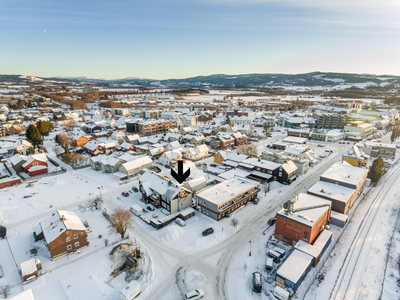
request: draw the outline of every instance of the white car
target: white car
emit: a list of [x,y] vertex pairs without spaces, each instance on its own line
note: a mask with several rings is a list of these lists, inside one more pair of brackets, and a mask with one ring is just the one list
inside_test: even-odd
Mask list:
[[200,289],[196,289],[198,290],[195,290],[185,294],[185,300],[193,300],[202,298],[204,295],[204,291]]

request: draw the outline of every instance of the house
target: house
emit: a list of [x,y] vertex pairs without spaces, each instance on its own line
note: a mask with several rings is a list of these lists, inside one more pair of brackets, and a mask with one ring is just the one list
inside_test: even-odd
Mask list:
[[238,164],[244,160],[247,159],[247,155],[241,154],[231,151],[218,151],[214,156],[214,162],[219,164],[223,164],[224,161],[230,161],[235,162]]
[[166,147],[167,150],[176,150],[183,151],[181,144],[177,141],[173,141],[169,143]]
[[233,133],[232,136],[234,139],[234,144],[235,146],[239,146],[247,143],[247,137],[246,135],[239,132],[235,132],[237,133]]
[[21,178],[17,176],[10,176],[12,177],[7,177],[0,179],[0,189],[8,187],[15,185],[20,184],[22,183]]
[[100,161],[101,165],[100,168],[104,173],[113,173],[118,172],[124,161],[118,158],[112,157],[111,155]]
[[203,158],[208,155],[208,150],[209,152],[208,146],[203,144],[196,147],[187,149],[184,155],[185,157],[185,158],[193,160],[198,160]]
[[24,156],[17,154],[13,156],[10,160],[12,166],[15,171],[19,173],[24,172],[30,176],[35,176],[43,174],[48,173],[48,161],[47,156],[43,153],[39,154],[36,154],[28,156]]
[[138,141],[140,137],[138,134],[134,134],[132,135],[128,135],[126,136],[126,140],[127,142],[132,144],[134,145],[138,144]]
[[204,122],[211,121],[213,118],[213,114],[206,112],[202,114],[198,117],[198,121],[200,122]]
[[122,131],[118,131],[118,130],[114,132],[111,136],[111,138],[118,141],[119,140],[125,140],[126,136]]
[[34,236],[36,240],[40,240],[44,239],[47,245],[53,260],[60,258],[73,251],[80,249],[89,245],[86,232],[86,228],[75,212],[58,210],[41,222],[35,228]]
[[342,161],[345,161],[351,165],[355,167],[361,167],[365,166],[368,162],[369,158],[369,156],[364,153],[361,149],[359,149],[357,145],[352,145],[354,146],[347,151],[347,152],[342,155]]
[[180,132],[182,135],[193,134],[194,131],[192,127],[188,126],[186,127],[182,127],[180,130]]
[[330,213],[331,209],[331,201],[310,195],[310,194],[301,193],[287,202],[286,207],[288,208],[282,208],[276,215],[275,238],[291,245],[295,242],[302,240],[311,245],[325,226],[329,224]]
[[118,148],[122,151],[124,152],[131,151],[136,151],[136,146],[133,144],[126,142],[122,142],[124,143],[120,144]]
[[111,142],[107,143],[103,143],[99,144],[99,148],[98,148],[100,153],[105,154],[109,154],[109,153],[117,148],[117,146],[115,142]]
[[187,208],[190,208],[192,204],[192,192],[181,185],[152,171],[146,171],[139,179],[139,189],[144,200],[148,203],[150,203],[157,207],[162,207],[172,214],[179,212]]
[[197,192],[201,190],[206,187],[207,183],[206,177],[204,175],[197,178],[189,180],[189,181],[183,183],[183,185],[184,187],[192,192]]
[[233,148],[235,141],[233,137],[229,135],[216,135],[218,136],[213,136],[210,142],[210,148],[213,149],[220,149],[224,150],[226,149]]
[[177,133],[168,132],[165,136],[164,139],[164,141],[171,142],[175,141],[179,141],[179,140],[181,136],[181,134]]
[[261,182],[275,180],[283,184],[290,184],[297,179],[297,168],[295,164],[291,161],[286,161],[283,165],[276,163],[260,159],[254,158],[249,158],[239,163],[239,168],[247,170],[252,174],[248,178],[260,181]]
[[205,137],[202,135],[196,135],[198,136],[194,136],[190,141],[190,145],[191,144],[196,146],[201,145],[205,143]]
[[152,167],[153,160],[148,156],[143,156],[145,157],[141,157],[134,160],[123,163],[119,169],[119,172],[124,174],[128,177],[133,177],[138,175],[143,171],[141,170],[147,169]]
[[216,132],[214,130],[210,129],[205,129],[207,130],[203,130],[202,133],[204,137],[211,136],[215,136],[216,134]]
[[31,143],[25,140],[20,140],[20,145],[15,148],[15,153],[17,153],[23,155],[28,155],[32,153],[34,153],[33,146]]
[[195,126],[197,123],[196,117],[193,115],[180,115],[177,123],[178,129],[181,128],[189,126]]
[[217,127],[217,131],[220,132],[228,132],[231,128],[232,127],[228,124],[223,124],[225,125],[218,125]]
[[251,125],[244,124],[238,125],[240,124],[232,126],[231,125],[230,131],[238,132],[241,133],[245,135],[250,135],[251,133]]
[[85,152],[93,156],[103,153],[102,152],[100,149],[100,144],[94,141],[89,141],[89,142],[85,144],[82,148]]
[[233,116],[229,117],[230,124],[231,126],[238,125],[251,125],[251,121],[249,117],[247,116],[241,115],[243,116]]
[[234,111],[228,111],[226,112],[226,116],[248,116],[248,112],[244,111],[240,111],[235,109]]
[[172,166],[176,164],[178,160],[180,160],[182,159],[182,155],[180,151],[176,150],[171,150],[173,151],[167,151],[162,154],[159,158],[158,161],[163,164]]
[[153,159],[159,158],[163,153],[167,151],[164,147],[161,146],[161,147],[154,148],[149,150],[147,153],[147,155]]
[[259,183],[250,179],[239,177],[235,177],[213,186],[197,194],[196,197],[197,206],[202,213],[217,221],[218,221],[225,217],[229,217],[232,212],[247,204],[250,201],[254,200],[260,190],[258,187]]

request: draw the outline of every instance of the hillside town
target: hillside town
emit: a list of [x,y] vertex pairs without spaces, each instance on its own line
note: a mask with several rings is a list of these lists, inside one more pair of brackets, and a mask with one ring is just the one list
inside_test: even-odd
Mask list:
[[84,299],[277,299],[357,299],[365,293],[373,293],[373,299],[396,299],[400,297],[398,285],[400,281],[399,184],[400,113],[398,106],[381,98],[364,99],[333,97],[310,91],[272,95],[267,92],[206,86],[199,88],[144,87],[125,84],[101,84],[63,80],[48,80],[21,76],[18,80],[9,79],[0,82],[0,298],[19,300]]

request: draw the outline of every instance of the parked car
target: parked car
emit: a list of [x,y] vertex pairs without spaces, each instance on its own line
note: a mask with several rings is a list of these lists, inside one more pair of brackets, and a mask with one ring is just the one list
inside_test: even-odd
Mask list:
[[185,300],[192,300],[201,299],[204,295],[204,291],[200,289],[197,289],[195,290],[185,294]]
[[209,228],[208,228],[202,232],[202,234],[203,236],[207,236],[213,233],[214,233],[214,229],[211,227]]
[[133,187],[132,189],[134,192],[138,192],[139,191],[137,187]]
[[153,214],[152,216],[154,219],[158,218],[158,215],[157,214]]
[[150,211],[154,211],[155,209],[155,208],[149,205],[150,206],[145,207]]
[[214,164],[210,164],[211,167],[217,167],[217,165],[213,163]]
[[319,147],[324,147],[324,145],[320,144],[316,145]]
[[170,169],[172,167],[170,165],[166,164],[165,163],[164,167]]
[[186,226],[186,222],[183,220],[179,218],[177,218],[176,220],[175,218],[175,223],[183,227]]
[[253,275],[253,291],[257,293],[261,293],[262,291],[262,275],[258,272],[254,272]]
[[122,194],[124,197],[128,197],[129,196],[129,192],[125,191],[123,191]]
[[276,220],[276,217],[273,217],[268,220],[268,225],[272,225],[271,226],[275,224]]

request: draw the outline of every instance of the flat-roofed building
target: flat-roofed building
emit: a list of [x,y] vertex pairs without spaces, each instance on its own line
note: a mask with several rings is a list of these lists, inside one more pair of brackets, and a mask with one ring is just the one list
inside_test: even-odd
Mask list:
[[213,219],[218,221],[255,198],[260,190],[258,187],[259,183],[249,179],[236,176],[232,178],[215,185],[197,194],[197,204],[201,212]]

